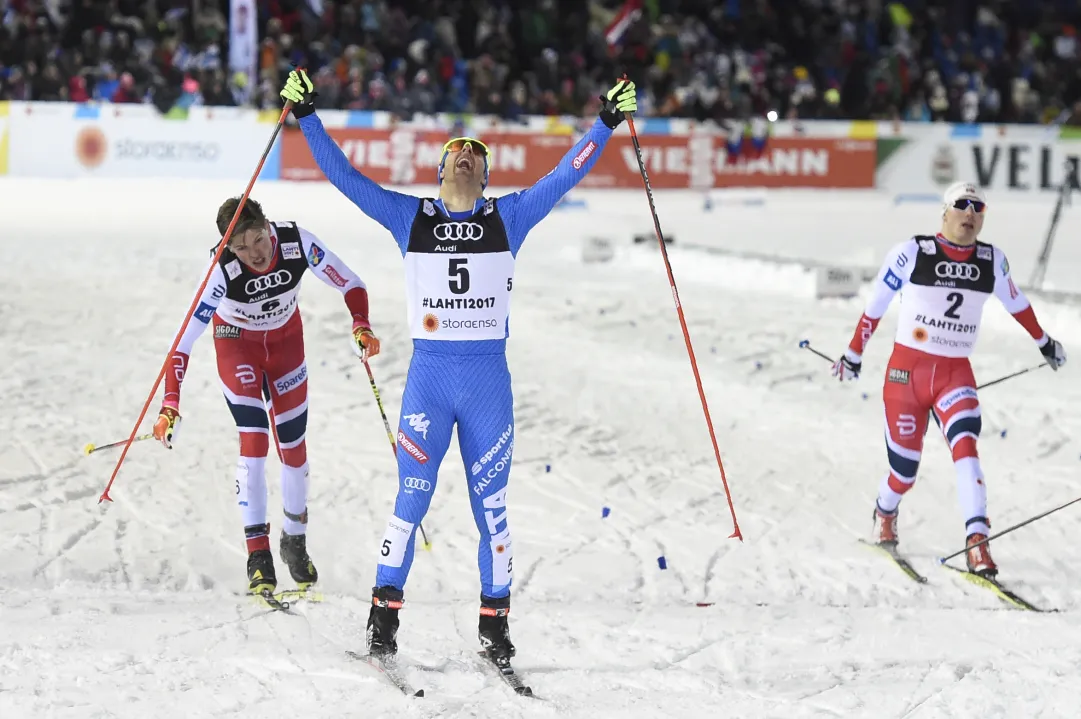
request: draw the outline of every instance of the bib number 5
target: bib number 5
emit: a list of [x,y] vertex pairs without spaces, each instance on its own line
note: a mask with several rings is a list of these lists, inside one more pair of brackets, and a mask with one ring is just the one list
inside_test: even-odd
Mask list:
[[470,280],[467,265],[467,258],[450,258],[448,271],[449,277],[448,285],[451,292],[455,294],[465,294],[469,291],[470,285]]

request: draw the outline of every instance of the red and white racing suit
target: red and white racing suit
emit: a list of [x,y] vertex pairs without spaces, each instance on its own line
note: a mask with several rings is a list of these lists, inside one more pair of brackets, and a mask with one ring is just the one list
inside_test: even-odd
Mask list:
[[873,292],[845,355],[856,363],[894,296],[901,291],[900,317],[893,351],[886,372],[883,391],[887,453],[890,470],[879,487],[878,509],[892,514],[916,478],[929,416],[932,412],[952,453],[958,482],[958,495],[968,534],[989,534],[986,487],[976,448],[982,422],[975,381],[969,359],[975,346],[985,301],[993,294],[1038,343],[1046,338],[1028,300],[1012,281],[1008,260],[999,248],[977,241],[974,246],[960,247],[939,236],[917,236],[891,249],[873,284]]
[[365,283],[314,235],[290,222],[271,222],[273,257],[267,270],[257,273],[226,249],[215,266],[172,359],[172,371],[166,373],[165,401],[179,403],[180,388],[194,342],[212,323],[219,378],[225,399],[240,434],[240,456],[237,467],[236,491],[244,522],[249,551],[268,548],[266,468],[270,431],[274,431],[282,465],[283,527],[287,534],[305,534],[307,518],[308,470],[305,441],[307,414],[307,375],[301,314],[297,311],[300,283],[305,271],[311,270],[320,280],[340,291],[353,320],[368,327],[368,299]]

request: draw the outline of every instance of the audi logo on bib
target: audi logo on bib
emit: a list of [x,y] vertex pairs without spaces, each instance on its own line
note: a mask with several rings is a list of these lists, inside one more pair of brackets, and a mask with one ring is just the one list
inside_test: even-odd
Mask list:
[[433,232],[435,239],[439,241],[473,241],[482,239],[483,235],[483,227],[477,223],[465,222],[449,222],[439,224],[434,227]]
[[420,478],[412,477],[406,477],[403,481],[404,487],[426,492],[431,490],[431,485],[429,481]]
[[251,295],[288,284],[292,279],[291,273],[287,270],[280,270],[270,274],[248,280],[245,286],[245,293]]
[[942,261],[936,264],[935,268],[935,272],[938,277],[959,280],[977,281],[980,277],[980,270],[978,266],[966,263],[954,263]]

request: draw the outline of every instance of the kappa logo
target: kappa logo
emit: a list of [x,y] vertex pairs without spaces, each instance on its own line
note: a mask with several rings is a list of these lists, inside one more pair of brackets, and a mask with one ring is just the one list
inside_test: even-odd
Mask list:
[[411,456],[419,463],[423,464],[427,462],[429,458],[408,436],[399,428],[397,435],[398,444]]
[[449,222],[436,225],[433,229],[433,235],[437,241],[443,242],[460,241],[476,241],[482,239],[484,234],[483,227],[477,223],[467,222]]
[[404,415],[404,417],[408,422],[410,427],[416,432],[422,435],[425,440],[427,439],[427,431],[431,421],[426,418],[424,413],[414,414]]
[[299,243],[293,242],[282,243],[282,255],[284,259],[300,259],[302,255]]
[[431,216],[435,216],[436,212],[435,208],[433,204],[430,200],[425,199],[423,202],[423,211],[425,215]]
[[993,260],[992,248],[985,246],[978,246],[976,253],[977,258],[983,260]]
[[288,284],[293,278],[292,274],[287,270],[280,270],[269,274],[253,278],[247,281],[245,285],[245,292],[249,295],[253,295],[276,287],[280,287]]
[[936,275],[940,278],[949,279],[975,281],[980,279],[980,269],[977,265],[966,263],[960,263],[943,261],[936,264],[935,269]]
[[935,255],[937,251],[936,241],[932,240],[919,240],[918,243],[921,251],[926,254],[931,255]]
[[227,275],[230,280],[235,279],[240,275],[242,271],[238,260],[233,260],[226,264],[225,269]]

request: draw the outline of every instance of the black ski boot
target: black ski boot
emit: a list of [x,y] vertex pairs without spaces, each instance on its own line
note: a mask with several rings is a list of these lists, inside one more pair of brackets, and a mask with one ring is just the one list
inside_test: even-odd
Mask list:
[[481,602],[479,622],[479,639],[486,655],[494,663],[501,668],[509,665],[510,659],[514,657],[516,652],[514,645],[510,642],[508,619],[510,608],[510,597],[498,598],[492,598],[481,595]]
[[254,594],[273,593],[276,588],[276,578],[273,557],[266,539],[269,532],[269,524],[245,526],[245,532],[249,553],[247,563],[247,573],[249,581],[249,593]]
[[280,536],[280,556],[287,566],[293,579],[301,591],[306,590],[318,581],[318,573],[306,550],[306,534],[294,535],[285,534],[284,529]]
[[383,658],[390,658],[396,655],[397,649],[396,636],[399,625],[398,611],[402,608],[404,595],[402,591],[390,586],[373,588],[372,603],[367,625],[366,640],[368,651],[371,656]]

